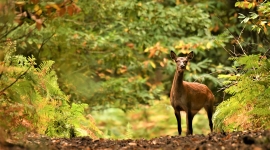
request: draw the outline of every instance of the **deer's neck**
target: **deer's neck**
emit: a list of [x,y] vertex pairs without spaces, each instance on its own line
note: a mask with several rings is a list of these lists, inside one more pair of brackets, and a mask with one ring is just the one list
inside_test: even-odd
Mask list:
[[184,72],[180,72],[176,71],[174,76],[173,85],[173,89],[179,92],[182,92],[183,90],[183,78]]

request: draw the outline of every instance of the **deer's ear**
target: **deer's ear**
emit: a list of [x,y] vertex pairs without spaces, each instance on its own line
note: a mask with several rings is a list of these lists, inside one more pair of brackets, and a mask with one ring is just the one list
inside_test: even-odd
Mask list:
[[174,62],[177,58],[177,56],[174,51],[171,51],[170,55],[172,60],[174,60]]
[[192,50],[187,56],[187,57],[190,61],[194,56],[194,54]]

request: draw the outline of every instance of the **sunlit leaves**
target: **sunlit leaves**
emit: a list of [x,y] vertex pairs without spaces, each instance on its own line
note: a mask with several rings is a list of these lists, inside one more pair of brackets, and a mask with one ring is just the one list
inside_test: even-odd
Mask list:
[[33,22],[36,24],[36,28],[39,30],[44,26],[45,28],[44,21],[45,19],[49,17],[51,18],[59,16],[62,16],[67,13],[70,15],[72,15],[81,11],[81,10],[74,2],[69,0],[58,3],[54,2],[41,2],[38,0],[34,0],[29,2],[23,1],[15,1],[16,15],[17,15],[15,19],[20,25],[24,23],[25,22],[32,24]]
[[235,7],[237,7],[245,9],[245,8],[249,9],[253,8],[257,5],[255,1],[251,2],[244,0],[246,1],[239,1],[235,3]]
[[158,57],[159,56],[163,53],[164,55],[164,53],[168,53],[168,49],[164,47],[163,48],[160,44],[160,42],[156,43],[153,47],[146,48],[144,51],[144,52],[148,52],[149,53],[148,58]]
[[252,30],[256,30],[259,34],[262,29],[267,35],[268,31],[267,26],[270,26],[270,24],[267,18],[270,14],[270,10],[267,8],[270,6],[270,2],[265,2],[259,3],[255,2],[241,1],[235,3],[235,6],[238,7],[245,9],[250,9],[256,7],[258,8],[258,12],[249,12],[251,13],[247,16],[243,15],[244,14],[239,14],[238,18],[239,18],[243,19],[241,23],[249,24],[251,24],[247,22],[251,21],[252,23]]

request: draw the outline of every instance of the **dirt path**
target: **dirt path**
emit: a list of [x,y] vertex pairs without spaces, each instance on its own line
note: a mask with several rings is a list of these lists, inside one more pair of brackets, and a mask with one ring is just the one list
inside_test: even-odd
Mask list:
[[134,140],[130,139],[124,140],[111,140],[105,139],[93,140],[88,137],[78,137],[70,139],[66,138],[57,138],[51,139],[43,137],[38,139],[34,138],[29,138],[25,144],[18,144],[2,143],[2,149],[5,150],[37,150],[35,149],[41,150],[45,149],[58,150],[131,150],[158,149],[170,150],[185,149],[198,150],[213,149],[232,150],[236,149],[243,150],[243,149],[248,150],[265,150],[270,149],[270,131],[263,130],[261,131],[249,131],[226,133],[212,133],[208,135],[179,136],[167,136],[155,138],[150,140],[140,139]]

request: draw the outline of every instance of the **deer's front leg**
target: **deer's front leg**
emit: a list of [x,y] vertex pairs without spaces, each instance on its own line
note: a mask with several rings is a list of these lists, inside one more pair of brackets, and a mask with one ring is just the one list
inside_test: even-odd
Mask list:
[[181,125],[181,118],[180,111],[176,110],[175,111],[175,116],[177,120],[178,130],[179,135],[181,135],[182,130]]

